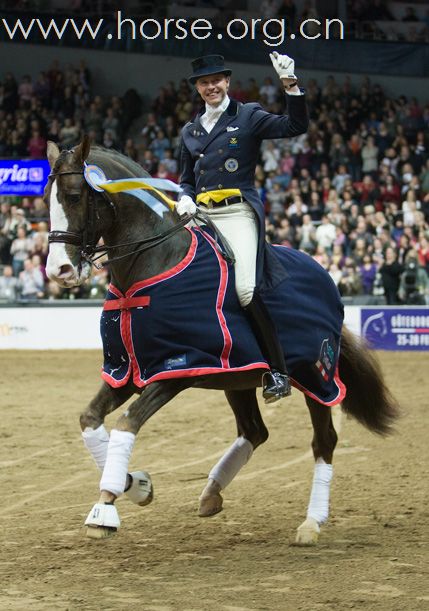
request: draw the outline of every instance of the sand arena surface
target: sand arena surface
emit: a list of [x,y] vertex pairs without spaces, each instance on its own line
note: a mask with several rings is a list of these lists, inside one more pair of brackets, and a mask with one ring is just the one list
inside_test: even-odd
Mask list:
[[[0,609],[39,610],[62,609],[171,611],[331,610],[356,609],[391,611],[429,609],[427,480],[428,440],[429,353],[380,354],[387,380],[405,409],[396,436],[383,441],[344,416],[339,441],[335,455],[330,522],[323,528],[318,548],[293,547],[295,528],[304,520],[312,476],[311,424],[302,395],[295,389],[293,397],[271,406],[260,405],[271,436],[225,493],[224,511],[213,518],[202,519],[197,516],[198,498],[209,470],[235,437],[234,418],[221,392],[187,390],[156,414],[139,432],[130,467],[149,470],[155,485],[155,502],[143,509],[124,499],[117,501],[123,527],[111,540],[97,541],[86,539],[83,521],[98,496],[98,473],[80,438],[78,415],[99,386],[100,352],[5,352],[0,353],[1,386],[0,453],[0,485],[2,491],[0,549]],[[107,428],[114,426],[115,413],[107,419]]]

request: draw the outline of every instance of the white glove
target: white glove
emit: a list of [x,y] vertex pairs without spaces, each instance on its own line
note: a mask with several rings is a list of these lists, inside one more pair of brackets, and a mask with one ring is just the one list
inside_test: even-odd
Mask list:
[[196,203],[192,199],[192,198],[184,194],[180,199],[176,205],[176,211],[180,216],[188,214],[194,214],[197,209]]
[[298,80],[294,73],[295,63],[293,59],[286,55],[280,55],[277,51],[269,54],[274,67],[280,79],[287,79]]

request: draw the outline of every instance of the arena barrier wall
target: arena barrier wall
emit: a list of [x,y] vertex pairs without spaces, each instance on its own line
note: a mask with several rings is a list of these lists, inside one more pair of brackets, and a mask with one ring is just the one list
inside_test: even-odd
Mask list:
[[[60,349],[101,349],[101,339],[99,333],[99,323],[101,312],[101,303],[87,302],[63,302],[59,305],[45,301],[43,305],[29,304],[16,307],[0,306],[0,349],[30,349],[37,350]],[[374,348],[385,350],[400,350],[425,351],[429,350],[429,307],[377,307],[345,306],[345,323],[354,333],[365,336]]]

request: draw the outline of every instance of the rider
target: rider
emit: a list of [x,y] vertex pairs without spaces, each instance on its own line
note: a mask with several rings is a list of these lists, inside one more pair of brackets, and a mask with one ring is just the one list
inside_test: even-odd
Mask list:
[[260,294],[262,288],[275,285],[285,277],[285,273],[265,241],[265,217],[263,204],[254,185],[254,177],[261,141],[267,139],[293,137],[307,132],[308,122],[304,91],[297,86],[297,79],[294,73],[294,59],[274,52],[270,58],[287,94],[289,116],[269,114],[257,103],[241,103],[228,97],[231,70],[224,65],[224,58],[220,55],[206,55],[192,61],[193,73],[189,79],[205,102],[205,108],[183,128],[181,142],[181,174],[180,185],[184,192],[176,206],[180,215],[196,212],[196,201],[210,217],[234,251],[236,288],[240,303],[247,313],[258,343],[271,368],[263,380],[263,396],[267,402],[273,402],[291,393],[283,351],[278,338],[275,326]]

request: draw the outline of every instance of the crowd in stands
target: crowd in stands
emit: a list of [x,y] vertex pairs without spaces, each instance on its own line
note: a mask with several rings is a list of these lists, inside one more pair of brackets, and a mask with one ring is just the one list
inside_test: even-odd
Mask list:
[[[266,207],[266,233],[269,241],[306,251],[328,270],[343,296],[374,296],[389,303],[423,303],[428,293],[429,253],[429,104],[423,105],[411,96],[389,97],[379,85],[364,77],[356,86],[347,77],[341,84],[331,75],[323,84],[312,80],[304,84],[311,121],[308,132],[296,139],[264,141],[255,177],[255,184]],[[134,120],[141,115],[141,100],[135,91],[129,91],[122,97],[100,97],[91,91],[91,74],[84,64],[62,68],[55,64],[34,81],[26,75],[18,83],[10,72],[0,82],[0,157],[44,157],[48,138],[67,148],[75,144],[85,131],[98,144],[120,150],[137,161],[154,176],[179,180],[178,158],[181,126],[200,108],[201,102],[186,80],[166,83],[146,108],[141,133],[137,133]],[[108,280],[107,270],[97,271],[87,286],[65,291],[47,280],[44,267],[47,255],[47,211],[42,198],[5,198],[0,198],[0,264],[4,268],[0,280],[0,299],[13,299],[19,295],[24,299],[93,297],[102,299]],[[261,84],[252,79],[245,83],[232,79],[230,96],[240,101],[259,101],[264,108],[275,113],[284,113],[285,97],[277,82],[267,76]]]

